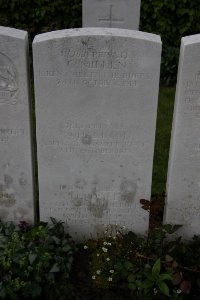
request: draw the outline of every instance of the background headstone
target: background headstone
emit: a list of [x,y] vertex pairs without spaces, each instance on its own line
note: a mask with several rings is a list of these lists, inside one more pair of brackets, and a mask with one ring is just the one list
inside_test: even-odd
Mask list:
[[161,47],[160,36],[130,30],[97,28],[87,28],[59,31],[36,36],[33,45],[36,106],[40,209],[41,220],[48,221],[51,216],[66,223],[71,234],[78,239],[84,236],[89,237],[105,230],[103,225],[114,224],[121,225],[140,233],[146,233],[148,226],[148,213],[142,209],[139,200],[143,198],[150,199],[157,104]]
[[167,223],[184,225],[178,232],[188,239],[195,234],[199,234],[200,222],[200,35],[195,35],[182,38],[179,66],[175,105],[171,143],[169,162],[166,205],[164,222]]
[[82,0],[82,27],[105,27],[114,28],[133,29],[138,30],[139,26],[140,18],[140,4],[141,0]]
[[28,58],[28,37],[27,32],[10,28],[0,27],[0,219],[18,222],[22,220],[32,222],[34,221],[33,202],[33,185],[32,166],[31,143],[30,131],[29,92],[29,76],[27,60]]

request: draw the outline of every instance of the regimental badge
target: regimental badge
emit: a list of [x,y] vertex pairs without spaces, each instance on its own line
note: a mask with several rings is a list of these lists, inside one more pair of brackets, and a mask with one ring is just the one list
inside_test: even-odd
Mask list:
[[17,98],[16,96],[19,88],[18,85],[18,75],[17,70],[15,66],[11,60],[4,54],[0,53],[0,104],[16,104],[17,102]]

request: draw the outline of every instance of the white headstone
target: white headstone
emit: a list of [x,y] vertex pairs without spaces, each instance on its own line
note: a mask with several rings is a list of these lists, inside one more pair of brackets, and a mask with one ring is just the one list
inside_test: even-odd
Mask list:
[[148,227],[148,213],[141,208],[139,200],[143,198],[150,198],[151,189],[152,167],[156,118],[161,46],[160,36],[135,31],[118,29],[88,29],[63,30],[36,36],[33,45],[36,105],[40,208],[41,220],[48,221],[51,216],[63,221],[69,226],[70,233],[76,238],[89,237],[103,230],[106,224],[119,224],[140,233],[145,233]]
[[0,219],[18,222],[22,220],[25,221],[33,222],[34,218],[33,206],[33,185],[32,166],[31,143],[30,133],[29,90],[29,78],[27,61],[28,57],[28,37],[27,32],[20,30],[4,27],[0,27]]
[[140,4],[141,0],[82,0],[82,27],[105,27],[114,28],[133,29],[138,30],[139,26],[140,16]]
[[167,193],[167,199],[165,213],[165,223],[179,224],[183,225],[182,229],[178,232],[186,238],[190,238],[195,234],[200,234],[200,166],[199,162],[200,158],[200,35],[194,35],[182,38],[179,66],[175,105],[171,145],[168,174]]

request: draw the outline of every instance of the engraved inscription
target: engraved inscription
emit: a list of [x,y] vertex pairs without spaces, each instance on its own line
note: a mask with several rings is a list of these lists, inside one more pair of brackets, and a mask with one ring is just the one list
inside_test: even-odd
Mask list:
[[15,203],[16,201],[14,191],[12,188],[12,186],[13,180],[11,176],[5,173],[3,182],[4,183],[0,182],[0,206],[8,207],[12,207]]
[[14,194],[11,194],[5,191],[0,191],[0,206],[11,207],[14,205],[16,201],[15,198]]
[[12,137],[23,136],[25,133],[25,129],[19,128],[10,128],[4,127],[6,128],[0,128],[0,143],[5,143],[9,142]]
[[39,76],[56,82],[57,87],[69,86],[74,87],[86,87],[90,88],[97,87],[110,87],[137,88],[141,81],[151,81],[156,79],[154,74],[141,72],[137,72],[137,67],[135,68],[135,72],[129,71],[133,69],[133,66],[137,66],[141,58],[136,54],[131,54],[125,47],[119,50],[117,45],[113,44],[109,41],[103,45],[101,50],[97,50],[95,44],[95,37],[92,41],[88,38],[84,38],[76,47],[70,47],[64,44],[61,47],[60,53],[63,58],[63,65],[54,69],[45,69],[41,68],[39,71]]
[[198,139],[197,137],[195,142],[194,139],[192,139],[186,140],[185,144],[185,148],[188,153],[189,157],[196,157],[200,155],[200,141],[199,143]]
[[[48,211],[50,215],[54,212],[54,216],[58,215],[62,217],[69,225],[84,225],[89,224],[94,226],[98,223],[99,224],[116,224],[130,226],[132,225],[132,211],[136,206],[135,202],[123,199],[124,195],[124,189],[122,192],[119,185],[119,191],[115,190],[112,190],[111,186],[104,186],[100,184],[98,187],[99,188],[98,192],[95,187],[89,192],[87,193],[88,186],[84,180],[80,181],[81,182],[76,181],[74,185],[70,185],[64,184],[59,187],[60,192],[60,196],[59,205],[55,205],[55,202],[51,201],[51,199],[47,206],[44,202],[45,207],[45,211]],[[125,189],[127,193],[127,187],[131,184],[131,194],[133,185],[128,179],[128,184]]]
[[17,94],[19,88],[18,85],[18,74],[16,69],[13,63],[5,54],[1,53],[0,54],[0,104],[16,104],[17,102],[16,94]]
[[[180,207],[176,208],[177,207],[170,207],[168,208],[171,216],[171,220],[176,220],[177,223],[182,225],[186,224],[190,224],[191,226],[191,220],[193,220],[193,225],[195,222],[199,222],[200,214],[200,207],[198,203],[197,204],[193,204],[187,205],[185,204]],[[189,196],[190,202],[191,200]]]
[[118,122],[107,124],[102,122],[96,123],[89,123],[81,124],[80,122],[68,120],[65,124],[62,131],[59,131],[55,137],[45,138],[44,142],[46,146],[55,148],[60,151],[70,154],[85,154],[114,155],[120,155],[132,153],[133,149],[138,146],[138,142],[134,139],[129,129],[124,126],[123,123]]
[[192,80],[187,80],[183,83],[185,88],[184,91],[184,101],[185,107],[184,109],[186,114],[189,114],[195,117],[200,117],[200,77],[197,73]]

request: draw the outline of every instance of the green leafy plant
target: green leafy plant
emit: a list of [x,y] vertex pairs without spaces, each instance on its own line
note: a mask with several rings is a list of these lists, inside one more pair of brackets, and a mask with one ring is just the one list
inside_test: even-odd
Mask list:
[[152,33],[160,34],[163,44],[162,60],[161,73],[161,83],[168,86],[171,85],[175,85],[177,76],[178,56],[181,37],[185,36],[199,33],[200,29],[200,25],[198,21],[200,14],[198,1],[182,0],[167,0],[163,1],[157,0],[141,0],[141,9],[140,30]]
[[[196,236],[190,241],[183,241],[176,232],[175,238],[166,239],[169,235],[174,233],[180,226],[165,225],[152,227],[147,237],[138,235],[119,226],[108,226],[103,235],[95,239],[90,239],[83,245],[75,246],[72,240],[64,231],[63,224],[52,219],[53,224],[41,223],[36,226],[31,226],[22,221],[17,227],[11,222],[4,223],[0,221],[0,298],[6,300],[23,300],[27,299],[48,300],[104,299],[105,294],[110,300],[117,295],[117,299],[152,300],[187,300],[191,299],[200,300],[200,236]],[[147,207],[148,203],[143,201],[143,206]],[[80,251],[74,255],[76,248]]]
[[148,265],[146,265],[144,273],[144,275],[146,278],[142,283],[140,287],[146,289],[154,287],[154,289],[158,290],[163,294],[169,297],[169,288],[166,283],[165,281],[168,280],[172,280],[172,276],[170,274],[166,273],[161,273],[161,263],[160,259],[161,258],[157,259],[152,268]]
[[73,259],[73,255],[75,248],[73,243],[68,235],[64,233],[64,229],[61,222],[57,222],[52,218],[53,224],[41,223],[36,226],[31,226],[24,222],[22,222],[17,226],[9,222],[6,223],[0,222],[0,298],[13,300],[24,299],[35,299],[41,295],[44,290],[50,289],[58,283],[61,277],[65,279],[67,285],[69,281],[69,275]]
[[122,230],[117,230],[117,234],[112,235],[107,229],[103,237],[94,240],[89,240],[84,246],[88,254],[90,261],[90,277],[94,288],[106,289],[110,289],[115,287],[123,289],[125,287],[130,290],[132,299],[142,300],[146,297],[157,300],[166,299],[180,300],[183,299],[200,299],[199,295],[200,289],[200,238],[195,236],[193,241],[187,242],[178,237],[168,240],[167,238],[170,234],[174,234],[178,230],[180,226],[174,226],[167,224],[168,225],[157,226],[151,230],[147,238],[137,235],[130,231],[127,233]]

